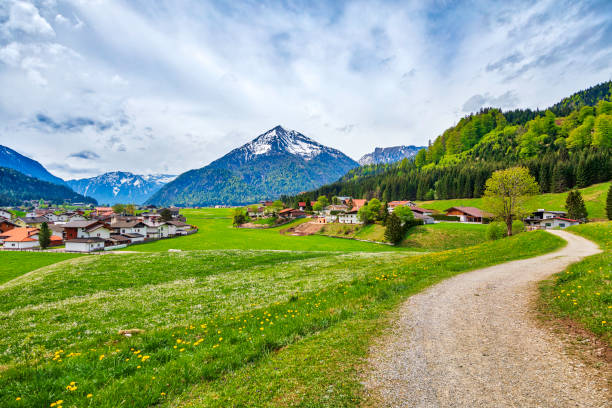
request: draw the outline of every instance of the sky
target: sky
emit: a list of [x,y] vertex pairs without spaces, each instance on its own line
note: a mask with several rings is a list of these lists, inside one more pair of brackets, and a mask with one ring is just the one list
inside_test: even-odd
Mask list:
[[465,115],[484,106],[542,109],[579,90],[612,79],[612,1],[488,1],[414,0],[397,1],[235,0],[229,1],[179,0],[0,0],[0,143],[39,161],[53,173],[65,179],[82,178],[117,170],[144,174],[157,173],[176,174],[203,166],[279,124],[335,148],[356,159],[380,146],[425,145]]

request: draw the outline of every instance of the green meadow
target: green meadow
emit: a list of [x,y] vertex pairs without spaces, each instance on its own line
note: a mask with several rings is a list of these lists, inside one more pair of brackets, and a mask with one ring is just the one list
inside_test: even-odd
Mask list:
[[[385,314],[411,294],[448,277],[471,269],[551,251],[564,244],[560,239],[540,231],[470,247],[429,254],[418,254],[408,251],[365,252],[351,251],[254,250],[234,249],[196,250],[179,252],[123,253],[79,257],[39,269],[0,285],[0,407],[49,407],[53,402],[64,407],[231,406],[357,406],[361,398],[358,368],[373,338],[384,325]],[[295,242],[273,231],[248,231],[273,235],[280,242]],[[120,330],[137,330],[128,338]],[[335,243],[344,240],[315,236]],[[370,250],[378,245],[362,243]],[[237,245],[237,238],[228,246]]]
[[42,267],[66,260],[81,256],[79,254],[28,252],[15,252],[5,251],[0,253],[0,285],[23,274]]
[[541,305],[548,314],[561,318],[573,320],[592,332],[600,336],[612,346],[612,222],[604,222],[584,224],[567,228],[568,231],[582,236],[597,243],[603,251],[603,253],[588,257],[582,261],[572,265],[565,271],[554,276],[551,280],[545,281],[541,284]]
[[[605,206],[605,202],[610,183],[600,183],[579,190],[583,197],[588,213],[589,218],[601,220],[606,219]],[[534,211],[541,208],[551,210],[564,210],[565,202],[567,196],[567,192],[563,193],[551,193],[536,195],[529,198],[526,203],[527,210]],[[423,208],[438,210],[442,212],[447,209],[454,206],[472,206],[482,208],[482,198],[476,198],[474,199],[458,199],[446,200],[424,201],[416,203]]]

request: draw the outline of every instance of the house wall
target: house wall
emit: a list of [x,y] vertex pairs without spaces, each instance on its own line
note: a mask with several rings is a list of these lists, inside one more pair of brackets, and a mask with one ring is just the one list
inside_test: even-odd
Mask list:
[[77,237],[77,228],[65,228],[64,231],[66,240],[76,239]]
[[66,251],[75,252],[91,252],[104,249],[104,242],[85,243],[77,242],[66,242]]
[[15,249],[26,249],[37,248],[40,246],[39,245],[38,241],[27,241],[23,242],[5,241],[3,245],[4,248]]

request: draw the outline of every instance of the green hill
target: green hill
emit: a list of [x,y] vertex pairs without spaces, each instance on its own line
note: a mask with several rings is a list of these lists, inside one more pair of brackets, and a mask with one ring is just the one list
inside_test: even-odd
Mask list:
[[24,200],[37,200],[41,199],[48,200],[54,203],[62,203],[68,200],[73,202],[98,203],[95,199],[78,194],[65,185],[56,184],[27,176],[15,170],[4,167],[0,167],[0,206],[8,206],[21,205]]
[[[589,219],[606,219],[605,207],[607,194],[610,183],[601,183],[585,188],[579,190],[583,197],[588,213]],[[567,192],[562,193],[551,193],[536,195],[529,198],[526,204],[528,209],[534,211],[541,208],[552,210],[562,210],[564,209]],[[443,200],[417,201],[418,206],[439,211],[443,211],[454,206],[472,206],[482,208],[482,198],[473,198],[471,199],[459,199]]]

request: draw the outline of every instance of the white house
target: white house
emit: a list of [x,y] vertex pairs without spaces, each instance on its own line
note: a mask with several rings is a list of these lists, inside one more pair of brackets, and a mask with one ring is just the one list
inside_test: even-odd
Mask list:
[[12,216],[12,215],[9,211],[2,209],[0,209],[0,217],[3,218],[10,220]]
[[161,223],[163,224],[154,225],[148,224],[147,227],[147,238],[155,239],[164,238],[168,237],[170,228],[169,227],[166,223]]
[[339,223],[350,224],[361,224],[363,223],[360,219],[356,210],[355,210],[347,212],[338,215],[338,221]]
[[86,253],[91,252],[100,251],[104,250],[105,242],[105,238],[91,237],[86,238],[79,238],[66,241],[65,245],[66,251],[71,252],[84,252]]
[[115,234],[116,233],[124,235],[129,234],[137,234],[147,237],[147,225],[141,221],[135,220],[132,221],[118,221],[111,223],[111,228]]
[[55,222],[59,221],[59,216],[52,212],[50,212],[42,216],[48,220],[48,222]]
[[181,221],[169,221],[165,223],[169,225],[170,226],[174,226],[175,230],[175,234],[170,234],[173,235],[185,235],[187,231],[191,229],[191,226]]
[[579,220],[575,220],[561,217],[555,217],[553,218],[549,218],[538,220],[531,220],[527,226],[528,230],[540,229],[567,228],[567,227],[580,224]]

